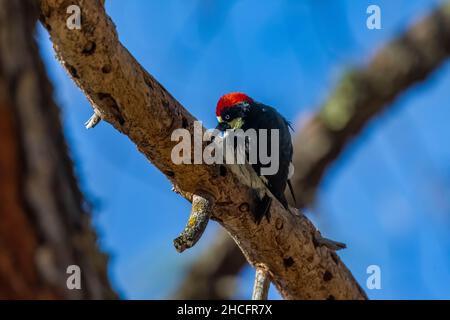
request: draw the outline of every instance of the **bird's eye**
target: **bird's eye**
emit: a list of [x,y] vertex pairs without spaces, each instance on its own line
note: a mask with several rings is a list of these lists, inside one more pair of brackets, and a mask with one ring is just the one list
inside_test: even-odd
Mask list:
[[230,115],[225,115],[225,120],[230,120]]

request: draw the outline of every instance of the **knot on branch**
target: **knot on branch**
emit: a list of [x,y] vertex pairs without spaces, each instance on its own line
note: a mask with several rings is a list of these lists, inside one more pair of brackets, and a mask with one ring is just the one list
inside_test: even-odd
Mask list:
[[212,214],[212,210],[213,204],[212,198],[208,195],[202,194],[194,194],[192,200],[192,207],[190,215],[187,223],[184,229],[178,237],[174,241],[174,245],[177,251],[181,253],[181,252],[194,246],[200,238],[205,230],[208,223]]

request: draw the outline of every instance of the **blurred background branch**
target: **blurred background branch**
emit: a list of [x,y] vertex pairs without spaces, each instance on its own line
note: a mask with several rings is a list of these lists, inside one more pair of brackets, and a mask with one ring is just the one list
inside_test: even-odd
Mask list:
[[424,80],[432,73],[450,56],[450,5],[446,4],[415,25],[403,35],[386,46],[374,57],[367,67],[360,70],[349,71],[342,79],[334,92],[316,115],[306,123],[295,139],[294,157],[295,173],[292,180],[296,198],[301,208],[307,207],[313,204],[317,188],[326,170],[345,149],[347,145],[374,117],[378,115],[393,102],[396,97],[417,83]]
[[173,297],[175,299],[228,299],[233,296],[236,291],[238,280],[238,274],[242,268],[247,262],[239,248],[227,233],[220,228],[216,237],[212,245],[205,250],[204,254],[194,261],[192,265],[190,266],[185,278]]
[[[0,0],[0,133],[2,140],[0,147],[0,235],[0,299],[107,299],[116,297],[109,284],[106,271],[107,257],[99,251],[87,211],[87,205],[80,191],[73,171],[73,167],[64,138],[59,115],[59,109],[54,102],[52,88],[47,77],[37,49],[34,33],[38,12],[33,0],[16,1]],[[78,265],[81,270],[81,290],[68,290],[66,283],[69,276],[66,272],[68,265]]]
[[[292,180],[295,194],[299,207],[303,209],[314,204],[317,189],[327,169],[345,150],[347,145],[366,127],[368,123],[393,103],[395,98],[419,82],[430,76],[450,56],[450,5],[446,3],[378,52],[366,68],[351,70],[344,75],[335,90],[315,115],[308,119],[294,139],[294,157],[295,173]],[[176,297],[182,299],[232,298],[236,291],[220,286],[224,279],[234,278],[247,263],[231,238],[220,230],[215,243],[202,254],[188,269],[186,278],[177,291]],[[220,256],[213,268],[204,268],[208,261],[214,260],[217,255],[217,248],[221,248]],[[192,286],[191,283],[202,283],[198,286]],[[292,201],[287,191],[286,196]]]

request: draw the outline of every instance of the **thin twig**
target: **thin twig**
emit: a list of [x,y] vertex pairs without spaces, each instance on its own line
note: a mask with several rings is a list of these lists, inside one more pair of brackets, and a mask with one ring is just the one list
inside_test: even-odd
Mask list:
[[86,129],[90,129],[95,127],[101,120],[101,118],[99,114],[94,110],[94,112],[92,116],[86,121],[84,125],[85,125]]
[[324,246],[331,250],[337,251],[342,249],[346,249],[347,247],[345,243],[340,242],[336,241],[323,237],[318,233],[319,234],[316,234],[314,239],[313,240],[317,246]]
[[263,268],[257,267],[256,269],[254,287],[253,289],[252,300],[267,300],[270,283],[270,278],[268,272]]

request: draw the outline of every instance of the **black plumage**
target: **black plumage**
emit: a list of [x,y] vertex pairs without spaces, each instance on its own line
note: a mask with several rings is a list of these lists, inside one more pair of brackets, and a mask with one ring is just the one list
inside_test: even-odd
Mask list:
[[[274,175],[264,175],[267,187],[270,191],[280,202],[286,208],[288,208],[288,204],[284,194],[286,187],[289,182],[288,178],[293,154],[293,149],[290,132],[291,127],[289,123],[275,108],[256,102],[249,98],[248,100],[237,103],[230,107],[224,107],[217,113],[222,121],[217,128],[222,131],[231,128],[229,124],[236,119],[241,119],[240,128],[244,130],[255,129],[259,142],[260,138],[260,134],[259,129],[268,129],[267,149],[270,157],[271,143],[270,130],[277,129],[279,132],[278,146],[279,154],[279,166],[278,170]],[[251,164],[256,173],[261,176],[261,168],[270,166],[270,164],[262,164],[259,158],[259,149],[258,152],[258,159],[257,163]],[[263,209],[267,212],[268,208]]]

